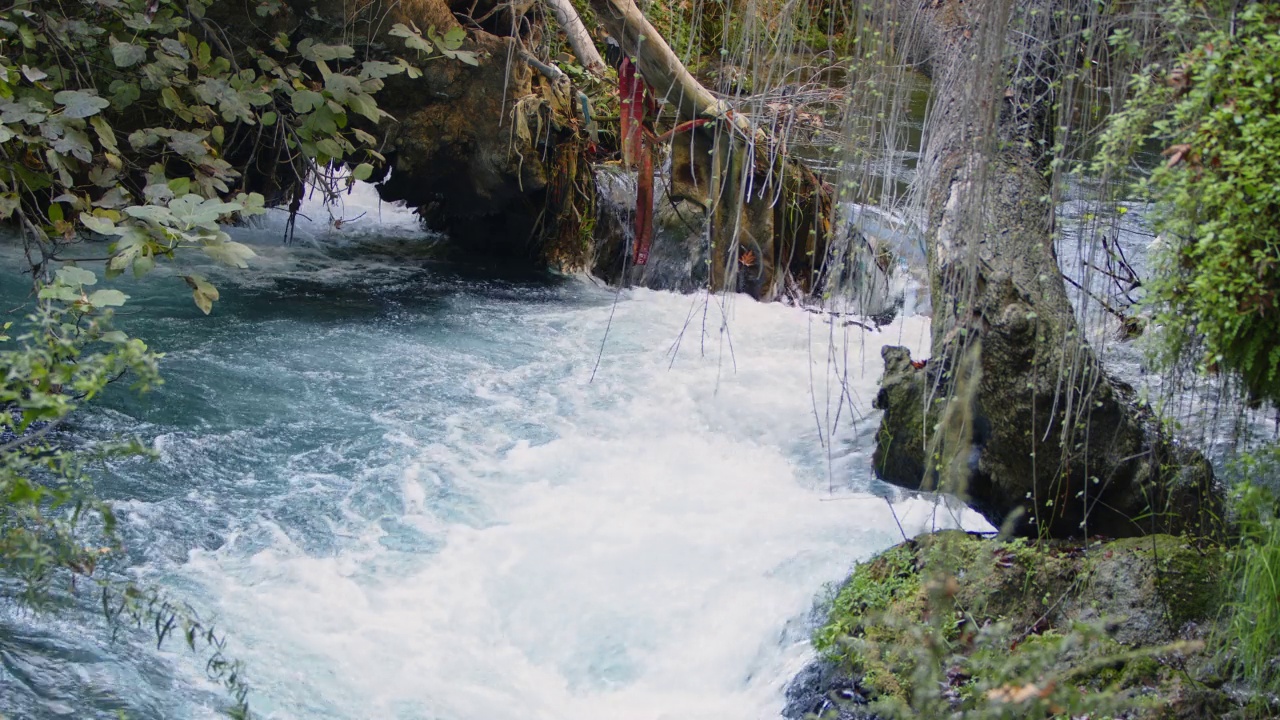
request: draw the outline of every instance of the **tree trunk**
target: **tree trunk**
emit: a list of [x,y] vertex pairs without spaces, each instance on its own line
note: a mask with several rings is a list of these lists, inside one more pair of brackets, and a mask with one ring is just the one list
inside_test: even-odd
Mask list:
[[1057,3],[1002,0],[942,0],[930,3],[900,2],[898,8],[908,32],[907,47],[933,78],[933,91],[918,179],[929,253],[934,312],[932,357],[925,368],[915,368],[902,348],[885,348],[886,372],[876,404],[884,410],[873,465],[884,480],[910,488],[940,489],[959,493],[997,528],[1006,524],[1020,534],[1129,536],[1155,530],[1209,532],[1217,526],[1217,502],[1211,469],[1200,455],[1178,448],[1134,402],[1131,389],[1106,376],[1077,325],[1053,251],[1053,214],[1046,172],[1052,145],[1051,87],[1066,71],[1050,53]]

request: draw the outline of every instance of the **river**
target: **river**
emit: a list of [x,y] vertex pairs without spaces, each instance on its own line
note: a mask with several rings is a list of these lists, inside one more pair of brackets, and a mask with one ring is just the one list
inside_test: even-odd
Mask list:
[[[139,435],[159,458],[116,463],[97,483],[120,513],[127,551],[114,570],[190,604],[227,634],[229,654],[245,662],[255,714],[274,719],[539,720],[777,718],[787,681],[811,655],[807,642],[815,600],[857,560],[919,531],[956,522],[950,510],[927,499],[897,494],[872,478],[869,461],[876,421],[871,407],[883,343],[927,348],[928,319],[911,316],[873,332],[780,304],[762,305],[740,296],[692,296],[642,290],[614,291],[589,281],[429,263],[410,251],[423,242],[410,215],[356,199],[342,231],[327,230],[316,207],[294,244],[279,243],[280,218],[239,236],[258,243],[250,271],[206,271],[224,298],[204,318],[172,269],[118,285],[132,296],[120,323],[164,353],[164,387],[141,399],[118,387],[71,423],[76,438]],[[204,676],[202,660],[173,642],[157,650],[148,632],[111,633],[89,593],[58,590],[56,614],[0,602],[0,715],[12,718],[216,718],[227,700]],[[22,302],[24,279],[5,272],[1,293],[6,309]]]

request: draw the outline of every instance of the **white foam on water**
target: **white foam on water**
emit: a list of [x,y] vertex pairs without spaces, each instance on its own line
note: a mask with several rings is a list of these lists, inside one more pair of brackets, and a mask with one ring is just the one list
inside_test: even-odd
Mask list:
[[[249,663],[256,710],[271,719],[410,718],[441,720],[620,720],[777,718],[786,681],[809,658],[807,617],[816,591],[845,574],[853,562],[900,539],[899,520],[909,534],[954,522],[927,499],[898,502],[896,521],[884,499],[852,489],[870,483],[868,430],[882,344],[906,344],[919,355],[928,344],[928,320],[912,316],[872,333],[853,327],[836,330],[802,309],[714,297],[704,338],[698,298],[635,290],[618,302],[595,380],[590,379],[611,307],[544,308],[528,316],[476,320],[511,325],[510,341],[527,361],[477,367],[459,382],[477,403],[449,414],[444,433],[426,440],[388,418],[386,442],[409,448],[398,469],[399,522],[444,538],[437,552],[394,551],[378,541],[387,533],[375,523],[352,529],[360,539],[329,556],[308,555],[281,533],[269,547],[244,553],[233,540],[216,551],[196,550],[178,573],[220,618],[233,641],[232,653]],[[468,495],[484,508],[478,517],[433,513],[433,504],[453,495]],[[824,451],[839,399],[847,395],[863,418],[856,425],[848,408]],[[847,374],[845,390],[832,379],[832,361]],[[669,350],[688,321],[674,363]],[[718,332],[727,301],[729,337]]]

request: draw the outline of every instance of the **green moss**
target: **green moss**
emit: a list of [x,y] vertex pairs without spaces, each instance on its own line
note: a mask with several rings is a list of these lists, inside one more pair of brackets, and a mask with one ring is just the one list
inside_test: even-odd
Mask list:
[[1112,553],[1131,553],[1155,569],[1154,582],[1156,592],[1166,607],[1171,628],[1176,631],[1189,622],[1202,622],[1215,619],[1223,600],[1221,582],[1225,559],[1222,549],[1215,545],[1200,545],[1190,539],[1167,535],[1155,535],[1146,537],[1115,540],[1106,547]]
[[814,633],[813,646],[821,653],[833,659],[839,659],[844,653],[842,640],[862,636],[867,616],[886,611],[894,602],[919,593],[920,579],[917,569],[916,543],[908,542],[893,547],[869,561],[858,565],[834,598],[827,622]]
[[[1097,695],[1093,700],[1148,707],[1141,698],[1181,697],[1186,673],[1175,672],[1158,661],[1157,649],[1174,638],[1185,623],[1211,621],[1220,602],[1218,569],[1223,563],[1222,550],[1178,537],[1158,536],[1115,541],[1086,548],[1059,542],[998,541],[956,531],[943,531],[903,543],[858,566],[836,594],[827,622],[814,634],[814,645],[826,656],[860,677],[861,686],[887,708],[920,708],[951,703],[982,705],[986,695],[1058,678],[1067,692]],[[1104,626],[1104,621],[1129,614],[1123,623]],[[1186,665],[1191,673],[1198,659]]]

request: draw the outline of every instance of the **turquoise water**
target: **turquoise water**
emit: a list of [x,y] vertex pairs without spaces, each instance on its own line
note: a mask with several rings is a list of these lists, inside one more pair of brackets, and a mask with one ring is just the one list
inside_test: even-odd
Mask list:
[[[785,683],[810,655],[806,640],[814,598],[856,560],[897,540],[901,533],[868,467],[874,421],[870,409],[882,343],[926,344],[927,321],[912,317],[874,333],[832,326],[802,310],[744,299],[605,289],[587,280],[435,266],[401,253],[376,252],[317,230],[291,246],[264,243],[250,272],[210,272],[224,296],[210,317],[201,315],[172,271],[120,286],[133,296],[122,324],[164,352],[164,387],[142,399],[115,388],[98,409],[77,416],[71,431],[81,438],[134,433],[157,450],[158,460],[119,462],[100,480],[99,491],[117,504],[129,550],[115,571],[162,587],[216,621],[229,636],[229,653],[247,663],[253,708],[262,717],[286,719],[548,720],[778,717]],[[51,615],[0,605],[0,713],[16,718],[114,717],[118,708],[137,718],[215,718],[226,698],[204,678],[201,661],[175,646],[157,650],[144,633],[122,632],[114,641],[89,596],[64,594],[70,612]],[[894,507],[908,533],[954,522],[947,510],[923,499],[902,499]],[[412,236],[402,227],[364,229],[364,238]],[[22,280],[5,276],[5,302],[21,300]]]

